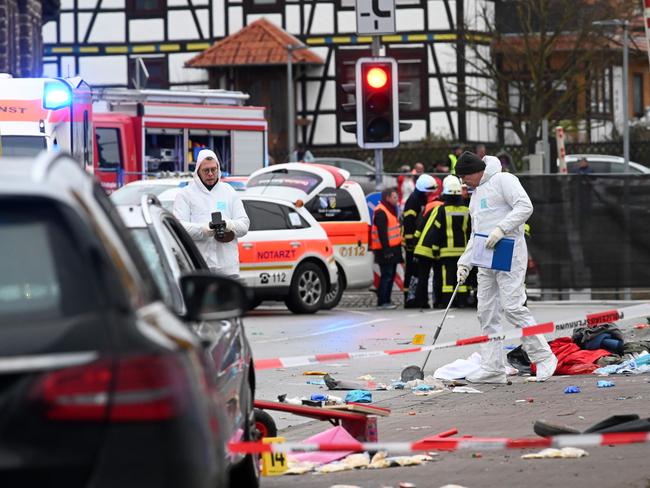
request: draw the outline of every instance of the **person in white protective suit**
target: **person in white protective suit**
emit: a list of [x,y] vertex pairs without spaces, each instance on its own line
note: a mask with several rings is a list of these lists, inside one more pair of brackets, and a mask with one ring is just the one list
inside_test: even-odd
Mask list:
[[[221,181],[221,174],[219,160],[213,151],[206,149],[199,151],[192,182],[180,190],[174,200],[173,213],[194,240],[211,270],[230,277],[237,277],[239,273],[239,256],[237,239],[247,235],[250,222],[240,198],[232,186]],[[213,212],[220,212],[225,225],[225,232],[222,238],[215,234],[215,229],[210,226]]]
[[[501,171],[501,164],[498,158],[486,155],[482,160],[472,152],[464,152],[456,164],[456,172],[468,186],[474,188],[469,208],[473,233],[463,254],[458,260],[457,281],[462,284],[470,273],[475,233],[487,235],[486,248],[494,248],[498,241],[507,236],[515,241],[511,271],[507,272],[478,267],[478,318],[483,334],[501,333],[501,311],[508,322],[517,327],[527,327],[537,323],[525,304],[526,298],[524,282],[527,268],[528,254],[524,234],[524,225],[534,210],[530,199],[516,176]],[[502,341],[492,341],[481,345],[481,369],[465,378],[473,383],[507,383]],[[522,337],[522,347],[536,367],[536,381],[544,381],[552,376],[557,365],[557,361],[544,336]]]

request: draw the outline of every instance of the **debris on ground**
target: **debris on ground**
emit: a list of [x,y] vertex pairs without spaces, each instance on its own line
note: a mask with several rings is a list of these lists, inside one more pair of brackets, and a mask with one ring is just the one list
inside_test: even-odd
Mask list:
[[457,393],[465,393],[472,394],[483,393],[483,392],[479,390],[472,387],[466,386],[459,386],[451,389],[452,392]]
[[600,388],[606,388],[613,387],[616,385],[613,382],[604,380],[599,380],[597,383],[597,387]]
[[364,375],[357,377],[357,380],[374,381],[375,379],[372,375],[368,374]]
[[525,454],[521,456],[521,459],[574,459],[588,456],[587,451],[579,448],[567,447],[561,448],[563,449],[548,448],[536,453]]
[[581,392],[581,391],[580,387],[573,385],[566,387],[564,391],[565,394],[576,394]]
[[345,399],[345,403],[372,403],[372,395],[369,391],[363,390],[352,390],[347,393]]
[[306,371],[301,374],[305,375],[322,376],[329,374],[327,373],[329,372],[317,371]]

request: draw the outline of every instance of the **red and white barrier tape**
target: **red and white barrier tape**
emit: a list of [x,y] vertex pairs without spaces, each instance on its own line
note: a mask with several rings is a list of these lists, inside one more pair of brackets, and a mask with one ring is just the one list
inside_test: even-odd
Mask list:
[[421,346],[403,349],[362,351],[320,354],[309,356],[297,356],[280,358],[258,359],[253,362],[257,371],[271,369],[304,366],[334,361],[371,358],[415,353],[483,343],[492,341],[516,339],[529,336],[571,331],[576,327],[585,326],[593,326],[625,319],[629,319],[650,316],[650,304],[641,304],[620,309],[615,309],[594,313],[568,320],[542,323],[502,333],[476,336],[438,344],[431,346]]
[[261,442],[233,442],[228,446],[231,453],[256,454],[267,452],[279,453],[298,452],[331,451],[351,451],[355,452],[376,451],[387,451],[393,453],[404,453],[424,451],[490,450],[526,449],[535,448],[550,448],[604,446],[641,443],[650,443],[650,436],[649,432],[627,432],[619,433],[573,435],[562,435],[550,437],[512,438],[481,438],[477,437],[463,438],[440,438],[436,437],[409,443],[405,442],[370,443],[357,442],[337,443],[316,443],[310,444],[295,442],[265,444]]

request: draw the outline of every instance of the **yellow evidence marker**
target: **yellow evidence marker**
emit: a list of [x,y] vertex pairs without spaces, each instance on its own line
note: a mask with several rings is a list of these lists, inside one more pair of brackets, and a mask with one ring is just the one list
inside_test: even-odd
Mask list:
[[424,345],[425,341],[425,334],[416,334],[413,339],[412,344],[415,345]]
[[[264,452],[261,456],[262,460],[262,476],[274,476],[281,475],[288,470],[288,465],[286,455],[285,453]],[[283,437],[268,437],[262,439],[262,443],[283,443],[286,439]]]

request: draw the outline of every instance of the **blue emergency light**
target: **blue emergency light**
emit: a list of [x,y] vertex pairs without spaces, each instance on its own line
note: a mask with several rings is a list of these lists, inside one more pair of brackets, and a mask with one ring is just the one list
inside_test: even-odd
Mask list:
[[55,81],[46,82],[44,87],[43,104],[44,109],[51,110],[55,110],[70,106],[72,102],[72,94],[70,88],[61,82]]

